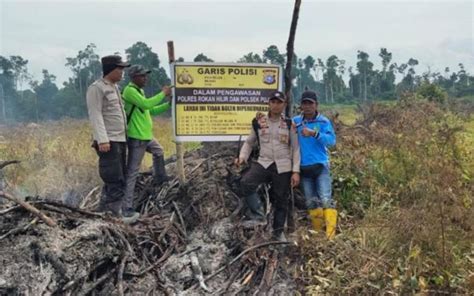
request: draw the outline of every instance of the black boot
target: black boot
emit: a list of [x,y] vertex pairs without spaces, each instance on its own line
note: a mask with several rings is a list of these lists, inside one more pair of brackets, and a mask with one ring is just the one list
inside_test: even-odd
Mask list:
[[278,241],[287,242],[286,238],[284,234],[284,228],[286,220],[287,214],[287,210],[279,208],[276,208],[274,213],[273,228],[273,239]]
[[164,157],[165,156],[162,155],[153,157],[154,183],[155,186],[159,186],[165,182],[172,180],[172,177],[167,175],[166,173]]

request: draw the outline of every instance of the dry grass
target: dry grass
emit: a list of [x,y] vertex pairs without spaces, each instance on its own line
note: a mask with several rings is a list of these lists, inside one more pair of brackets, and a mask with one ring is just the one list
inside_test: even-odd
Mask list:
[[338,146],[333,154],[333,173],[336,179],[334,196],[339,203],[342,233],[331,243],[321,243],[309,233],[303,231],[300,244],[307,263],[302,266],[300,275],[309,294],[338,294],[355,295],[391,294],[402,295],[421,293],[425,294],[466,293],[473,288],[471,282],[473,262],[472,243],[474,239],[473,175],[469,168],[472,161],[472,149],[461,132],[469,123],[433,103],[412,101],[408,99],[394,107],[376,105],[365,111],[364,116],[353,127],[341,129],[338,135]]
[[[20,165],[15,167],[11,166],[5,169],[8,182],[13,186],[19,195],[37,195],[58,197],[69,190],[85,191],[101,183],[97,170],[97,156],[94,150],[90,147],[91,141],[91,130],[87,120],[74,120],[68,119],[63,121],[0,127],[0,160],[8,160],[17,159],[23,161]],[[175,146],[172,140],[171,120],[158,118],[155,122],[155,136],[164,148],[166,158],[175,153]],[[151,165],[151,157],[147,155],[142,165],[143,171]],[[192,149],[199,146],[197,143],[185,143],[185,149]]]

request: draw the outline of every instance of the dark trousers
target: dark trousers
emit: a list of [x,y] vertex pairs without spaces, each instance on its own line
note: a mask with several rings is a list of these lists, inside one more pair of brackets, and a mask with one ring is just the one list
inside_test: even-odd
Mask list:
[[99,152],[97,144],[95,147],[99,158],[99,174],[104,183],[102,202],[105,203],[109,203],[123,201],[126,183],[125,181],[126,167],[126,142],[110,142],[110,150],[107,152]]
[[263,166],[256,162],[252,162],[249,170],[245,172],[240,182],[243,196],[248,196],[255,192],[260,184],[265,183],[271,183],[271,201],[275,209],[273,225],[274,232],[279,232],[283,231],[286,219],[288,208],[291,172],[288,172],[279,174],[275,163],[271,164],[266,170]]

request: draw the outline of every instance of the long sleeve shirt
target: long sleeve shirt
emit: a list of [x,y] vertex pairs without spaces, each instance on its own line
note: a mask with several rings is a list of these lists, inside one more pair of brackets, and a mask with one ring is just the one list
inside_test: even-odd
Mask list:
[[171,107],[169,102],[162,103],[165,97],[165,93],[161,92],[150,98],[146,98],[143,90],[133,83],[131,81],[125,88],[122,96],[125,103],[125,109],[128,117],[128,123],[127,136],[134,139],[143,140],[149,140],[153,139],[153,126],[152,115],[157,115],[170,109]]
[[[296,116],[293,119],[296,126],[300,146],[301,156],[301,166],[311,165],[321,163],[329,163],[329,154],[327,148],[336,144],[336,136],[330,120],[321,114],[318,113],[315,118],[310,120],[304,119],[302,115]],[[301,134],[304,127],[317,131],[315,137],[306,137]]]
[[100,144],[112,141],[119,142],[126,142],[126,118],[120,93],[117,85],[102,78],[97,80],[89,86],[86,96],[87,107],[90,121],[93,133],[93,139]]
[[[289,129],[287,124],[283,117],[279,120],[273,121],[266,115],[259,122],[263,123],[258,130],[259,135],[260,149],[258,161],[264,168],[268,168],[273,163],[275,163],[279,174],[287,172],[300,172],[300,156],[298,139],[295,128],[293,127]],[[248,159],[257,140],[257,137],[254,129],[252,128],[249,135],[244,143],[239,156],[244,159]]]

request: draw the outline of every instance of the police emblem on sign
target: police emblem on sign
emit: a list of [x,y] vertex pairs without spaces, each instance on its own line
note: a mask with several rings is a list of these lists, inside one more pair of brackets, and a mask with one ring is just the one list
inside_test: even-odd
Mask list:
[[266,84],[270,84],[270,85],[275,83],[276,82],[276,78],[277,70],[271,69],[266,69],[264,70],[263,71],[263,82]]
[[182,72],[178,74],[177,80],[179,84],[193,84],[194,80],[192,76],[190,75],[186,69],[182,69],[184,70]]

